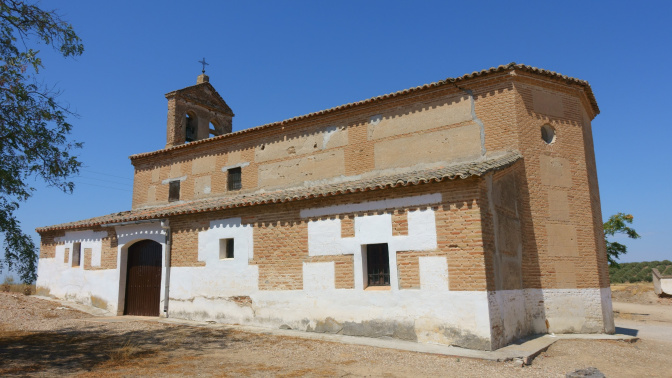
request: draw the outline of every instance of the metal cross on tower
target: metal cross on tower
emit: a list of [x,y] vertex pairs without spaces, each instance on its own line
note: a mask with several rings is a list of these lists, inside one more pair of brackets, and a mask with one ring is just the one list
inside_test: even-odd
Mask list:
[[205,66],[210,64],[206,63],[205,58],[203,58],[202,61],[197,61],[202,64],[202,72],[204,75],[205,71]]

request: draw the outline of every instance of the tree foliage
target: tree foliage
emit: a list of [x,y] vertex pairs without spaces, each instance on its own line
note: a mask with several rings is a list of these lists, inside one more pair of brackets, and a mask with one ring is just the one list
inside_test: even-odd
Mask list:
[[67,180],[69,176],[77,173],[81,164],[72,153],[74,149],[81,148],[81,144],[67,140],[72,126],[66,120],[73,113],[57,102],[57,92],[37,81],[37,75],[43,67],[38,51],[29,46],[41,44],[52,47],[64,57],[74,57],[82,54],[84,50],[81,40],[75,33],[71,25],[63,20],[55,11],[45,11],[34,5],[14,0],[0,0],[0,233],[4,240],[5,261],[11,270],[16,270],[24,282],[31,283],[36,279],[36,265],[37,257],[35,245],[31,238],[23,233],[15,214],[20,202],[26,201],[35,189],[28,184],[29,177],[39,177],[49,185],[70,193],[75,185]]
[[619,257],[627,252],[627,247],[621,243],[615,242],[611,242],[606,238],[609,236],[613,236],[617,234],[624,234],[633,239],[637,239],[641,237],[634,229],[628,226],[628,224],[632,224],[634,217],[629,214],[620,213],[613,215],[603,224],[608,261],[611,266],[618,266],[618,262],[616,261]]
[[610,283],[615,283],[652,282],[652,269],[656,267],[661,275],[672,275],[672,262],[668,260],[664,260],[662,261],[656,261],[633,263],[621,263],[617,265],[611,265],[609,268]]

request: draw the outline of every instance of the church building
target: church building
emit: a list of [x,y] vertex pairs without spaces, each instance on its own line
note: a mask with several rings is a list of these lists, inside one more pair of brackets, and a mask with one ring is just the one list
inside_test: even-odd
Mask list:
[[527,335],[545,333],[614,333],[614,325],[591,124],[599,109],[588,82],[541,69],[513,63],[232,133],[233,112],[203,73],[195,85],[168,93],[167,142],[164,149],[130,156],[135,171],[131,210],[37,229],[41,239],[37,286],[39,293],[99,307],[119,315],[157,316],[367,337],[384,337],[494,351]]

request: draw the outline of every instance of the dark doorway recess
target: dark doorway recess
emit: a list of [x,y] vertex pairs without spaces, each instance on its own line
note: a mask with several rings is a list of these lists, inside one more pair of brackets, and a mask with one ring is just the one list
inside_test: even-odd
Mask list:
[[142,240],[129,247],[128,254],[127,276],[124,315],[151,316],[159,316],[160,308],[161,272],[162,248],[161,244],[150,240]]
[[368,286],[390,286],[390,271],[388,245],[386,244],[369,244],[367,247],[367,264]]

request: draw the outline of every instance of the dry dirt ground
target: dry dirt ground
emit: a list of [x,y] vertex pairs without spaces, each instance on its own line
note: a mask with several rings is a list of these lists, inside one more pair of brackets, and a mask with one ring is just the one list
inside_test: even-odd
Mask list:
[[298,338],[246,333],[241,331],[184,326],[145,321],[106,323],[95,321],[91,315],[61,306],[57,303],[15,293],[0,293],[0,376],[22,375],[39,376],[72,375],[97,377],[146,375],[163,376],[203,375],[210,376],[385,376],[393,377],[442,376],[478,377],[489,376],[563,377],[566,373],[591,366],[596,367],[608,377],[672,376],[672,340],[665,342],[644,339],[634,343],[617,341],[577,340],[560,340],[535,359],[531,365],[522,367],[512,362],[495,362],[318,341]]
[[617,302],[641,304],[652,305],[663,305],[672,306],[672,296],[660,297],[654,293],[652,283],[643,283],[634,283],[614,284],[611,286],[612,292],[612,301]]

